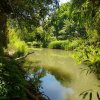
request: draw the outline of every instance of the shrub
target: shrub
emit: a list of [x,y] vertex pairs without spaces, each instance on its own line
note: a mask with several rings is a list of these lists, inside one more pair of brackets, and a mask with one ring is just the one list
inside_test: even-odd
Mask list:
[[95,45],[94,44],[90,45],[87,45],[88,40],[87,42],[86,40],[86,42],[82,44],[82,45],[75,49],[75,52],[72,56],[73,58],[77,60],[77,62],[82,63],[83,63],[89,66],[90,70],[89,72],[95,72],[98,76],[97,75],[98,79],[100,79],[100,75],[99,77],[100,73],[100,49],[99,44]]
[[33,41],[32,44],[33,47],[38,48],[42,46],[42,43],[40,42]]
[[14,47],[16,50],[15,51],[18,56],[22,56],[26,54],[28,51],[28,47],[24,41],[17,41],[19,42],[15,42]]
[[42,46],[43,45],[39,42],[34,41],[32,42],[27,42],[27,44],[29,47],[33,47],[38,48]]
[[49,44],[48,47],[54,49],[65,49],[65,46],[69,44],[69,41],[68,40],[64,41],[58,40],[60,41],[54,41]]
[[32,42],[27,42],[27,44],[30,48],[32,46]]
[[15,54],[17,57],[22,56],[28,53],[28,47],[24,41],[18,41],[13,44],[9,44],[8,47],[8,48],[11,52],[12,50],[16,53]]
[[61,41],[63,40],[55,41],[51,42],[48,46],[49,48],[56,49],[60,49],[69,50],[73,50],[79,46],[83,43],[83,40],[81,39],[77,39],[73,40],[65,40]]
[[71,40],[69,44],[70,45],[66,45],[65,47],[65,50],[73,50],[79,46],[83,43],[83,40],[81,39],[74,39],[76,40]]
[[22,56],[28,52],[28,47],[26,43],[20,39],[18,35],[16,35],[20,32],[15,30],[16,29],[10,29],[9,27],[9,40],[8,49],[11,50],[15,51],[16,55],[16,56],[20,57],[18,56]]

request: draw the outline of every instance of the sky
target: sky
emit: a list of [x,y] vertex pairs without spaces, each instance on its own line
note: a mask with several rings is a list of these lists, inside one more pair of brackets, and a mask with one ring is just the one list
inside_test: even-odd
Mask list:
[[61,4],[69,1],[71,0],[59,0],[60,2],[59,3]]

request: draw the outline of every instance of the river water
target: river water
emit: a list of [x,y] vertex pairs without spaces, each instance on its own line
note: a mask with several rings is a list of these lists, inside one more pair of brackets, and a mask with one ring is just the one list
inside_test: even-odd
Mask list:
[[[42,88],[39,90],[45,93],[50,99],[51,100],[82,100],[82,96],[80,96],[80,93],[87,90],[92,90],[93,95],[92,96],[92,100],[97,100],[96,92],[99,91],[100,93],[98,86],[100,82],[93,73],[86,75],[87,71],[82,71],[82,68],[88,69],[87,66],[78,64],[69,56],[69,52],[63,50],[41,49],[38,49],[34,50],[34,53],[28,56],[27,59],[34,62],[33,68],[36,67],[44,68],[46,70],[46,74],[41,78],[39,79],[42,81],[41,86],[42,84]],[[89,100],[89,95],[87,95],[85,99],[85,100]]]

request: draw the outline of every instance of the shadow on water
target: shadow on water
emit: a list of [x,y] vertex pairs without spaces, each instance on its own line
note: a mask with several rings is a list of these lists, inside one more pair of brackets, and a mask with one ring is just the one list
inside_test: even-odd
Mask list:
[[[31,81],[32,84],[33,82],[32,87],[35,89],[36,94],[37,92],[36,90],[39,90],[37,91],[43,94],[41,95],[44,96],[45,96],[46,100],[67,100],[67,96],[73,94],[73,92],[74,92],[72,88],[68,87],[64,87],[57,79],[53,74],[52,76],[52,73],[45,70],[44,68],[34,67],[34,71],[33,73],[31,69],[28,74],[27,73],[27,77],[26,80]],[[59,79],[59,76],[58,79],[60,80],[62,79]],[[45,100],[44,98],[43,100]]]
[[40,69],[38,68],[34,69],[34,73],[32,70],[27,70],[27,73],[26,70],[22,69],[22,67],[20,67],[24,64],[19,65],[17,60],[17,63],[15,60],[6,58],[3,58],[1,59],[0,60],[1,63],[2,61],[2,65],[0,62],[0,95],[0,100],[50,100],[48,96],[47,96],[41,91],[40,90],[42,87],[41,83],[43,82],[40,79],[46,75],[46,71],[44,69]]
[[[49,66],[47,69],[50,73],[51,74],[54,76],[55,76],[56,80],[58,80],[62,85],[66,87],[67,86],[73,81],[74,81],[73,77],[72,77],[71,73],[67,72],[66,71],[62,69],[58,70],[58,68],[56,67],[49,68]],[[66,80],[66,85],[65,83]]]
[[54,76],[49,73],[47,73],[46,76],[41,79],[43,83],[42,84],[43,89],[40,90],[42,91],[47,95],[49,96],[50,100],[67,100],[67,96],[73,94],[73,92],[74,92],[72,88],[67,87],[67,88],[63,86],[61,85],[63,84],[59,84],[61,83],[57,80],[56,79]]
[[[66,100],[67,95],[69,95],[74,92],[73,91],[72,89],[68,87],[68,88],[65,87],[58,81],[56,76],[54,76],[52,72],[49,72],[43,68],[35,67],[29,67],[28,69],[28,66],[32,66],[29,63],[26,65],[27,67],[25,70],[21,69],[22,63],[21,66],[19,66],[16,61],[8,59],[3,59],[3,62],[1,62],[5,65],[1,66],[0,67],[0,96],[0,100]],[[59,76],[58,78],[59,80],[63,80],[62,77]],[[57,69],[54,69],[54,73],[55,71]],[[57,75],[55,74],[60,73],[58,72],[54,74]],[[70,80],[69,78],[68,80]]]
[[[26,75],[26,80],[27,80],[29,85],[28,88],[30,93],[34,93],[32,94],[36,97],[33,99],[38,100],[50,100],[50,98],[46,95],[45,94],[43,91],[39,91],[43,88],[42,86],[42,82],[41,78],[45,76],[46,75],[46,71],[42,68],[37,67],[39,68],[34,68],[34,72],[33,70],[29,70]],[[30,100],[34,100],[32,99],[30,98]]]

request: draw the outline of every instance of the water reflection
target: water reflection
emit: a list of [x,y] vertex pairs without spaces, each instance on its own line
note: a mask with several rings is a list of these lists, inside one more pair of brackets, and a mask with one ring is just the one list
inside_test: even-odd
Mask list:
[[72,88],[67,87],[67,88],[62,85],[56,78],[56,77],[52,75],[48,72],[42,68],[36,67],[34,69],[34,71],[33,71],[30,69],[26,76],[27,76],[26,79],[30,84],[31,86],[30,91],[36,94],[35,95],[36,97],[38,93],[38,96],[42,96],[38,98],[40,99],[38,100],[42,99],[41,100],[43,99],[44,100],[67,100],[67,96],[70,95],[72,95],[74,92]]
[[[67,55],[69,55],[68,52],[61,50],[55,50],[45,49],[41,49],[40,51],[40,49],[36,51],[35,52],[33,55],[28,56],[28,58],[30,61],[34,61],[35,63],[34,62],[33,66],[41,66],[45,68],[45,70],[49,71],[63,86],[67,88],[67,87],[71,87],[74,91],[74,94],[72,96],[68,97],[68,100],[79,100],[83,99],[78,95],[82,92],[86,90],[92,89],[96,91],[100,91],[99,90],[97,86],[100,84],[100,81],[97,80],[95,75],[92,73],[93,74],[86,75],[86,73],[81,73],[80,67],[81,68],[85,68],[87,67],[83,65],[79,65],[74,62],[72,58]],[[93,100],[96,100],[97,98],[98,97],[93,97]],[[43,79],[45,79],[45,83],[47,78],[48,79],[47,77],[46,79],[46,75]],[[54,84],[52,82],[50,84]],[[46,83],[45,87],[47,85]],[[44,93],[46,91],[45,89]],[[56,94],[57,96],[59,95],[57,94]],[[88,98],[85,99],[88,100]],[[54,80],[50,80],[52,81]],[[49,84],[49,82],[47,83]],[[47,75],[48,77],[48,74]]]
[[29,100],[50,100],[48,96],[46,95],[45,94],[42,90],[41,92],[40,89],[42,89],[42,80],[39,80],[46,75],[46,71],[42,68],[34,68],[34,70],[31,70],[31,69],[27,72],[26,77],[27,82],[28,80],[28,86],[27,84],[28,90],[28,92],[32,93],[32,95],[31,97],[29,93],[28,95],[29,95],[28,99],[29,97]]
[[67,88],[62,86],[59,81],[57,81],[55,77],[49,73],[49,75],[47,72],[46,77],[45,75],[42,79],[41,77],[42,83],[42,87],[44,87],[40,90],[42,91],[48,96],[50,96],[48,97],[52,100],[67,100],[67,95],[73,94],[73,90],[71,88]]

